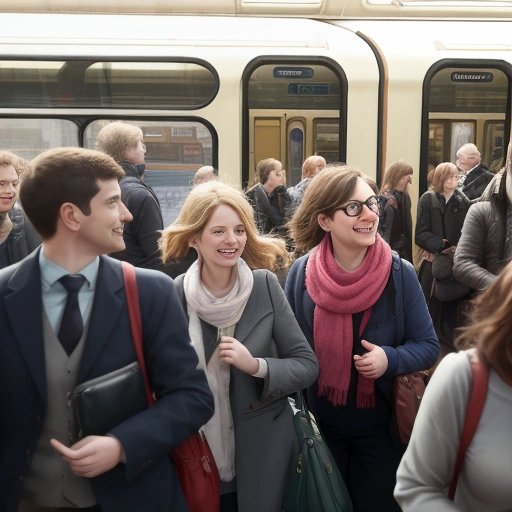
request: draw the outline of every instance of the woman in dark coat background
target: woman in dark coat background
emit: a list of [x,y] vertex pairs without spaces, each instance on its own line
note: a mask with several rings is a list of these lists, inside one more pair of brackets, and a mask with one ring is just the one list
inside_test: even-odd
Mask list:
[[424,260],[421,265],[419,273],[420,280],[441,345],[441,357],[454,350],[453,345],[454,329],[461,325],[464,299],[460,299],[448,302],[443,302],[432,296],[432,263],[434,254],[443,252],[453,254],[460,237],[465,217],[470,205],[470,201],[458,188],[458,168],[453,164],[445,161],[436,167],[433,177],[433,190],[425,193],[419,198],[415,236],[416,244],[424,250]]
[[398,161],[391,164],[386,171],[383,184],[380,191],[380,196],[386,200],[382,210],[379,223],[379,233],[383,238],[401,257],[412,263],[413,262],[412,251],[412,228],[411,201],[408,191],[408,187],[412,182],[413,167],[407,163],[402,161]]

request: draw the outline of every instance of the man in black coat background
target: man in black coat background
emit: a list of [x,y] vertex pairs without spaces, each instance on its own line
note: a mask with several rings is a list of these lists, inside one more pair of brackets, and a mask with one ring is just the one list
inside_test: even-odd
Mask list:
[[479,198],[482,194],[488,184],[494,176],[485,166],[481,164],[481,155],[475,144],[467,143],[460,147],[457,153],[457,157],[456,164],[461,172],[459,179],[459,187],[464,194],[471,200]]
[[145,158],[146,148],[143,142],[143,133],[140,128],[132,124],[120,121],[116,121],[107,125],[99,132],[96,142],[96,148],[114,158],[124,170],[126,175],[120,182],[122,200],[132,215],[134,220],[126,224],[124,231],[125,250],[109,255],[117,259],[127,261],[135,266],[158,270],[163,270],[158,243],[160,232],[163,228],[163,220],[160,206],[157,196],[149,186],[144,184]]

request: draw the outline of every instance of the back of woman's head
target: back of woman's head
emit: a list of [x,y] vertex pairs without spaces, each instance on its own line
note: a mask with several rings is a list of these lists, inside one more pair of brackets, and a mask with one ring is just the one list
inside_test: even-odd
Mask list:
[[383,184],[381,188],[381,192],[388,190],[395,190],[397,187],[399,181],[405,176],[413,174],[413,169],[411,165],[403,161],[396,161],[391,164],[386,171],[384,177]]
[[[276,246],[278,254],[273,250],[266,250],[266,242],[259,235],[255,224],[253,210],[243,193],[231,186],[219,181],[211,181],[199,185],[192,190],[187,197],[176,220],[161,233],[160,245],[163,261],[184,259],[188,252],[191,240],[201,234],[216,209],[220,205],[225,205],[230,207],[236,212],[244,226],[247,236],[247,243],[242,256],[251,268],[275,268],[275,263],[270,265],[266,262],[271,258],[280,255],[285,259],[286,251],[282,252],[285,243],[275,240],[270,240],[271,245]],[[260,251],[266,254],[259,255]]]
[[444,188],[444,185],[447,179],[453,174],[457,175],[458,171],[457,168],[453,163],[449,162],[443,162],[436,166],[433,174],[432,183],[433,189],[435,192],[442,193]]
[[499,374],[512,380],[512,340],[510,334],[512,330],[512,263],[510,261],[502,271],[495,282],[486,290],[478,295],[472,304],[473,308],[470,316],[471,320],[468,326],[464,327],[456,340],[456,347],[461,348],[476,345],[483,356]]
[[318,223],[318,215],[323,214],[331,217],[337,209],[350,199],[355,189],[358,178],[364,178],[364,174],[359,169],[346,165],[330,165],[312,179],[297,210],[288,225],[291,235],[295,242],[298,251],[305,252],[320,243],[325,233]]

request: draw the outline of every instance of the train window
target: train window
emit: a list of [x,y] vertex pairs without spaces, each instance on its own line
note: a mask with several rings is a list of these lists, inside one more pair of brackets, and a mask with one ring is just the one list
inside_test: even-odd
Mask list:
[[79,130],[77,125],[73,121],[62,119],[42,119],[0,118],[0,148],[6,148],[25,159],[30,160],[36,156],[41,152],[56,147],[75,147],[79,145]]
[[457,151],[462,145],[475,141],[475,122],[461,121],[450,122],[450,131],[451,135],[450,146],[450,161],[455,162]]
[[[192,178],[196,170],[203,165],[213,165],[213,136],[208,127],[197,121],[153,121],[137,120],[132,122],[141,128],[143,132],[143,139],[146,146],[146,160],[145,182],[151,186],[159,198],[165,226],[174,221],[177,216],[185,198],[190,191],[192,184]],[[94,148],[97,135],[103,126],[112,121],[103,119],[91,122],[86,128],[84,134],[84,147]]]
[[317,62],[303,62],[275,61],[268,63],[261,57],[261,64],[253,63],[246,71],[244,83],[246,87],[246,103],[248,107],[248,130],[250,159],[248,173],[244,166],[243,177],[244,183],[254,172],[258,161],[263,158],[273,157],[280,160],[289,172],[288,185],[293,185],[301,181],[301,167],[305,157],[316,153],[326,157],[330,161],[338,161],[340,157],[339,125],[342,100],[342,74],[331,63]]
[[193,62],[129,62],[78,60],[60,61],[19,61],[0,61],[0,107],[30,108],[69,107],[80,108],[150,108],[154,109],[185,108],[198,108],[206,105],[213,99],[218,89],[218,78],[215,72],[204,64]]
[[316,64],[305,66],[296,66],[268,64],[258,67],[252,74],[249,81],[249,108],[259,109],[270,108],[282,108],[306,110],[340,109],[340,80],[333,70],[324,65]]
[[506,119],[508,115],[508,108],[512,73],[510,67],[500,61],[486,61],[484,66],[480,61],[440,61],[430,70],[425,80],[428,115],[428,148],[426,158],[422,157],[422,188],[426,189],[426,164],[437,164],[444,161],[456,162],[456,151],[464,144],[468,142],[476,144],[482,155],[482,163],[487,166],[497,165],[498,153],[503,152],[503,141],[508,136],[505,132]]
[[486,154],[490,155],[490,159],[488,159],[488,168],[493,172],[497,172],[502,168],[505,163],[504,138],[504,123],[499,121],[487,121],[484,125],[484,146],[483,150]]
[[335,119],[315,119],[313,123],[313,138],[314,142],[312,154],[323,156],[327,162],[339,162],[339,156],[338,146],[339,140],[339,122]]
[[429,124],[429,130],[428,151],[429,159],[428,164],[435,166],[439,163],[445,161],[443,148],[446,146],[445,139],[445,123],[441,121],[439,122],[431,122]]
[[292,183],[298,183],[302,178],[302,164],[305,158],[304,151],[305,151],[304,144],[304,132],[305,134],[304,123],[302,120],[294,120],[288,124],[288,143],[287,141],[288,148],[288,181]]

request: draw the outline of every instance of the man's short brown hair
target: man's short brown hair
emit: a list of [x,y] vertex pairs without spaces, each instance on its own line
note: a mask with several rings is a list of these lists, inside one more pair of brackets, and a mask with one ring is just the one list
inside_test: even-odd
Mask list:
[[98,151],[80,148],[58,148],[44,152],[31,161],[31,170],[25,175],[20,188],[20,200],[27,215],[34,226],[44,240],[52,237],[56,232],[60,207],[67,202],[74,204],[86,215],[90,215],[90,200],[100,191],[98,180],[121,179],[124,175],[124,171],[111,157]]
[[143,132],[138,126],[121,121],[114,121],[101,129],[97,137],[96,144],[96,149],[111,156],[117,163],[125,160],[127,151],[137,147],[138,143],[143,140]]

